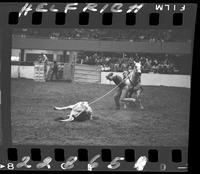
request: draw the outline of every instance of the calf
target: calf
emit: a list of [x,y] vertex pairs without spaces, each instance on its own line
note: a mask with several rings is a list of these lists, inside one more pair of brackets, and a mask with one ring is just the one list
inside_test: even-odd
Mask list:
[[66,116],[68,117],[65,119],[59,120],[65,122],[76,121],[80,121],[91,120],[92,118],[92,109],[89,105],[88,102],[78,102],[78,103],[64,107],[54,107],[55,110],[71,110],[70,114]]

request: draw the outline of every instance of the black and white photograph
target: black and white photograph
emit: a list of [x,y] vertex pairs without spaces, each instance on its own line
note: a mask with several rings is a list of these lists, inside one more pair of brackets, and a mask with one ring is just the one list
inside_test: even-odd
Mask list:
[[[1,69],[2,65],[2,56],[0,55],[0,145],[2,142],[2,115],[1,111],[2,113],[1,108],[1,91],[2,87],[1,89],[2,74],[2,67]],[[2,29],[0,29],[0,54],[2,52]]]
[[137,28],[131,29],[91,28],[14,28],[12,35],[11,66],[11,114],[12,138],[13,144],[22,145],[71,145],[106,146],[188,146],[190,107],[190,96],[192,60],[193,31],[181,28],[173,29],[143,29]]

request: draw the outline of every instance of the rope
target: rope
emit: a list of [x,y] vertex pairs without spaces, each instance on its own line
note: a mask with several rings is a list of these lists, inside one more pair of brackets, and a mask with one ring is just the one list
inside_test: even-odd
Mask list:
[[[118,87],[120,86],[118,85],[121,85],[128,77],[129,79],[129,74],[130,74],[129,72],[127,76],[125,79],[124,78],[122,82],[121,82],[116,86],[105,94],[103,96],[99,97],[91,102],[87,104],[89,105],[93,104],[100,100],[109,94],[113,91]],[[84,109],[83,111],[82,111],[77,115],[79,115],[85,111]],[[61,119],[61,121],[62,121],[62,120]]]
[[92,104],[95,103],[103,98],[109,94],[113,91],[118,87],[120,86],[118,85],[121,85],[128,77],[129,79],[129,76],[130,72],[125,79],[124,78],[122,82],[121,82],[116,86],[105,94],[103,96],[99,97],[93,101],[88,104],[90,105]]
[[117,86],[116,86],[111,90],[107,92],[107,93],[100,97],[89,103],[89,105],[90,105],[100,100],[105,97],[105,96],[109,94],[119,86],[118,84]]

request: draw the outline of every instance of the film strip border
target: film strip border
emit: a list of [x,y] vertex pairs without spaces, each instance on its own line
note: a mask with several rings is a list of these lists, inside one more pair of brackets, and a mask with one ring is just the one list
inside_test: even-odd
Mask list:
[[182,171],[186,172],[188,170],[187,161],[187,148],[169,147],[157,147],[159,148],[154,147],[150,148],[146,147],[138,147],[134,148],[130,147],[126,148],[120,147],[105,148],[95,147],[84,147],[80,148],[76,147],[61,148],[63,147],[53,148],[48,146],[44,147],[35,147],[33,148],[24,146],[23,148],[19,147],[5,148],[1,155],[4,156],[4,161],[0,161],[0,170],[44,170],[79,171],[146,171],[158,171],[162,172],[165,171],[167,172]]
[[[196,13],[197,4],[187,3],[171,3],[167,4],[151,3],[96,3],[62,3],[58,4],[46,3],[21,3],[17,4],[9,4],[9,6],[4,4],[2,5],[1,10],[7,15],[2,15],[0,18],[0,23],[4,23],[11,27],[111,27],[116,28],[148,27],[152,28],[156,27],[161,28],[190,28],[194,29]],[[88,7],[88,4],[92,4],[92,7]]]
[[[6,148],[0,147],[0,170],[66,170],[81,170],[85,171],[92,170],[108,170],[131,171],[142,170],[137,168],[138,161],[143,163],[143,171],[183,171],[187,170],[187,148],[172,148],[168,147],[164,148],[156,147],[149,148],[145,147],[138,148],[128,147],[130,148],[118,147],[107,148],[96,147],[86,148],[70,147],[64,147],[54,148],[50,146],[42,147],[36,147],[32,148],[27,146]],[[190,4],[189,9],[183,12],[169,11],[155,12],[152,7],[156,4],[147,5],[150,9],[146,9],[141,13],[114,13],[106,12],[101,14],[97,13],[93,13],[83,12],[79,10],[77,12],[70,14],[66,14],[62,12],[50,13],[30,12],[28,16],[21,18],[18,17],[22,3],[18,8],[14,6],[12,8],[8,5],[5,9],[3,5],[0,8],[5,15],[0,15],[0,24],[11,27],[50,27],[48,26],[56,27],[81,27],[85,26],[94,27],[113,27],[111,28],[119,27],[123,28],[128,27],[168,27],[166,28],[175,27],[191,28],[194,29],[196,8]],[[75,17],[76,20],[68,20]]]
[[[152,26],[159,26],[159,25],[161,21],[162,20],[160,16],[161,16],[160,13],[150,13],[148,17],[147,25]],[[80,12],[77,21],[80,26],[89,25],[90,25],[90,16],[93,15],[87,12]],[[114,14],[112,13],[103,13],[102,16],[101,21],[100,19],[99,24],[105,26],[109,26],[113,24]],[[42,25],[44,21],[43,18],[43,13],[41,12],[34,12],[33,11],[32,16],[30,21],[32,25]],[[66,18],[66,13],[62,12],[57,12],[56,14],[55,12],[55,17],[54,24],[57,25],[64,25],[67,23]],[[133,26],[137,24],[136,16],[138,14],[134,13],[127,13],[125,17],[124,24],[129,26]],[[173,26],[182,26],[183,24],[183,13],[173,13],[172,19],[171,21]],[[19,12],[10,12],[9,14],[9,18],[8,23],[11,25],[16,25],[20,22],[19,17]]]

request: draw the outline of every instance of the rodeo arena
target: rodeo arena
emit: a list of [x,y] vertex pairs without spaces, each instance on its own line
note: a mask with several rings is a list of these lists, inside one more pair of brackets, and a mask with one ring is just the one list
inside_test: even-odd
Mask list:
[[88,29],[75,28],[71,29],[55,29],[23,28],[14,30],[12,38],[11,77],[11,112],[13,144],[78,145],[110,145],[151,146],[188,146],[190,99],[190,85],[192,65],[192,35],[191,31],[184,29]]

